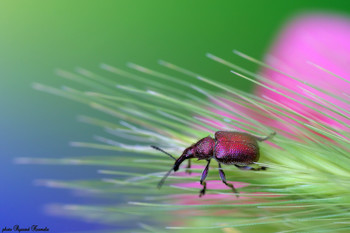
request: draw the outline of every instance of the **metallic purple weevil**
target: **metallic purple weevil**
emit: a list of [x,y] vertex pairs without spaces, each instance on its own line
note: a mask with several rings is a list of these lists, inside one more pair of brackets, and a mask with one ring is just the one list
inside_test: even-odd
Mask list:
[[225,185],[231,188],[233,192],[235,192],[238,198],[238,193],[231,183],[227,183],[224,172],[222,169],[221,164],[230,165],[234,165],[240,169],[247,170],[266,170],[266,167],[261,167],[255,168],[248,166],[258,161],[260,156],[258,141],[264,141],[275,135],[275,131],[266,137],[261,137],[241,132],[217,131],[215,134],[215,139],[209,136],[202,139],[196,143],[185,149],[180,157],[176,159],[170,154],[155,146],[151,146],[151,147],[168,155],[175,160],[174,166],[168,171],[158,185],[159,189],[161,187],[166,179],[172,171],[176,172],[182,162],[188,159],[188,164],[187,168],[189,169],[191,165],[190,159],[195,158],[199,160],[207,160],[207,164],[201,176],[200,182],[203,187],[200,192],[199,197],[203,196],[206,191],[206,184],[205,180],[207,176],[211,159],[213,158],[218,162],[220,178]]

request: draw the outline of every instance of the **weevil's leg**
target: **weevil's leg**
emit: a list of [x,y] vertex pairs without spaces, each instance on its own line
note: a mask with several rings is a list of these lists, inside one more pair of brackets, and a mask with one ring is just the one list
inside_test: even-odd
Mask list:
[[237,165],[235,164],[236,167],[242,170],[252,170],[256,171],[265,170],[268,168],[264,166],[263,166],[256,168],[248,166],[243,166]]
[[208,162],[204,170],[203,170],[200,182],[201,185],[203,185],[203,189],[200,192],[199,197],[201,197],[205,194],[206,190],[206,182],[204,181],[206,178],[208,174],[209,166],[211,160],[208,160]]
[[186,173],[191,174],[191,169],[190,171],[191,165],[191,159],[188,159],[188,164],[186,168]]
[[236,193],[237,199],[239,196],[237,191],[234,187],[233,184],[227,183],[226,180],[225,174],[223,170],[222,169],[220,162],[218,165],[219,165],[219,171],[220,177],[222,181],[226,186],[231,187],[232,191]]
[[264,137],[253,135],[256,140],[259,141],[263,141],[267,140],[271,138],[275,135],[276,135],[276,132],[273,132],[269,135]]

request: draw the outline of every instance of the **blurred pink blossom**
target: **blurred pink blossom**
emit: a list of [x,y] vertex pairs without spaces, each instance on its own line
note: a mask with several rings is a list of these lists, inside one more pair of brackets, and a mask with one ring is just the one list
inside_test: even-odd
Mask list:
[[[298,101],[293,100],[260,86],[256,86],[255,94],[268,100],[271,100],[296,112],[305,117],[338,129],[346,129],[350,122],[347,118],[335,113],[338,111],[348,116],[350,115],[346,111],[350,111],[350,106],[348,102],[333,97],[332,94],[344,99],[349,99],[350,91],[350,21],[348,18],[332,15],[328,15],[318,14],[299,17],[289,23],[276,40],[266,58],[265,63],[282,72],[288,75],[280,74],[282,73],[264,67],[259,74],[279,86],[264,84],[275,89],[289,97]],[[283,130],[287,129],[282,123],[275,120],[267,119],[262,118],[263,122],[268,125]],[[298,120],[311,124],[313,123],[302,117]],[[318,105],[317,103],[323,104],[331,108],[332,111]],[[327,93],[314,89],[311,85],[326,91],[330,93]],[[306,104],[316,109],[309,108],[303,104]],[[299,81],[287,76],[287,75],[297,78]],[[337,122],[338,119],[342,123]],[[313,100],[318,103],[310,101]]]

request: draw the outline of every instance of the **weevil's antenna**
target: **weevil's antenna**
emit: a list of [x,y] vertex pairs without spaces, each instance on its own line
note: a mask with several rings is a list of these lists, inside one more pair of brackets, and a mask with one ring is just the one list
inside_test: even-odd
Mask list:
[[160,148],[156,146],[152,145],[151,146],[152,148],[162,152],[164,153],[173,159],[176,160],[176,158],[167,152]]
[[166,179],[174,169],[174,167],[172,167],[164,176],[160,181],[157,186],[159,189],[161,188],[164,183]]
[[[161,182],[159,182],[157,187],[160,189],[164,183],[166,179],[174,169],[175,168],[175,164],[164,176],[160,181]],[[152,148],[162,152],[170,157],[176,161],[176,158],[169,153],[158,147],[157,146],[151,145]]]

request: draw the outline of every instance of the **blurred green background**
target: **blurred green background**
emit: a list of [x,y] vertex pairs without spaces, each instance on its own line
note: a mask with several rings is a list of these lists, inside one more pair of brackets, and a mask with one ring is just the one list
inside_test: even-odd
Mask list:
[[131,61],[152,68],[158,68],[157,59],[163,59],[242,89],[249,91],[252,84],[241,80],[232,79],[228,69],[206,58],[205,53],[210,52],[256,72],[257,67],[233,55],[232,50],[237,49],[259,59],[263,58],[279,28],[290,18],[297,14],[312,11],[320,11],[350,14],[350,1],[344,1],[176,1],[88,1],[84,0],[36,1],[10,1],[0,1],[0,68],[1,140],[0,185],[1,189],[0,212],[0,227],[11,227],[15,224],[29,225],[36,224],[49,227],[54,232],[96,229],[105,228],[101,225],[45,215],[43,207],[48,203],[74,203],[78,201],[88,203],[96,200],[88,197],[78,198],[67,191],[34,186],[33,180],[43,178],[74,179],[81,177],[95,177],[96,168],[86,167],[32,166],[14,165],[13,160],[17,157],[57,157],[90,154],[96,153],[89,150],[70,148],[67,143],[72,140],[91,141],[96,129],[76,122],[75,117],[80,114],[89,114],[90,110],[78,104],[33,90],[31,86],[33,82],[43,83],[57,87],[70,84],[65,80],[56,76],[54,72],[57,68],[72,70],[79,66],[100,73],[98,66],[103,62],[120,67]]

